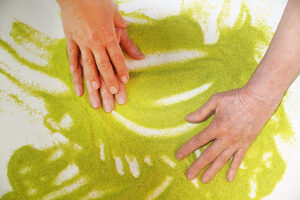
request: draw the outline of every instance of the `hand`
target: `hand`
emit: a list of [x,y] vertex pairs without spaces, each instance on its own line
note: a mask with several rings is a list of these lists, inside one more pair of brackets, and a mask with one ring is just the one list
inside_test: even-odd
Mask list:
[[260,131],[276,109],[277,105],[270,106],[263,103],[260,99],[260,97],[245,88],[230,91],[213,95],[207,103],[206,103],[196,111],[186,116],[186,120],[193,123],[203,121],[213,114],[215,115],[211,123],[201,132],[195,136],[178,150],[176,157],[178,159],[182,159],[188,156],[190,153],[212,141],[208,148],[203,151],[198,159],[191,165],[186,174],[187,178],[191,180],[197,177],[204,168],[211,163],[209,167],[202,175],[202,182],[207,183],[212,180],[218,171],[226,164],[229,159],[233,156],[232,162],[227,175],[227,179],[230,183],[234,178],[245,155],[248,148],[258,135]]
[[[116,100],[116,102],[120,105],[121,105],[125,104],[126,100],[126,90],[124,85],[117,77],[117,81],[119,85],[119,89],[120,88],[118,93],[113,95],[113,94],[110,93],[102,76],[100,75],[99,74],[100,80],[100,95],[102,99],[102,101],[103,107],[105,112],[112,112],[114,108],[114,96]],[[80,58],[80,64],[82,67],[82,58]]]
[[[120,85],[118,79],[124,84],[128,83],[129,75],[123,54],[120,45],[128,55],[135,59],[142,59],[144,56],[130,39],[127,34],[126,29],[129,23],[125,21],[118,10],[117,4],[112,0],[98,0],[92,1],[88,0],[84,1],[76,0],[57,0],[61,8],[64,31],[66,36],[67,46],[70,68],[72,74],[75,92],[79,97],[83,94],[82,71],[83,72],[92,107],[97,108],[100,106],[100,101],[99,90],[101,83],[99,75],[100,73],[104,81],[111,94],[117,94],[120,90]],[[82,67],[80,64],[79,57],[82,57]]]

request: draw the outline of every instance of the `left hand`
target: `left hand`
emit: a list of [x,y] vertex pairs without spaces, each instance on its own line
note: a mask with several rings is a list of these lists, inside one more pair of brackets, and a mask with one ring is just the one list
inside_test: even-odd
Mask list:
[[187,178],[191,180],[197,177],[204,168],[211,163],[209,167],[202,175],[202,182],[207,183],[212,180],[218,171],[220,171],[230,158],[233,157],[227,176],[227,179],[230,183],[234,178],[245,155],[248,148],[258,135],[260,131],[268,120],[272,115],[278,105],[268,105],[263,102],[260,96],[249,90],[245,87],[243,88],[213,95],[207,103],[206,103],[196,111],[186,116],[186,120],[193,123],[203,121],[213,114],[215,115],[211,123],[202,131],[186,143],[177,151],[176,158],[181,160],[186,157],[194,151],[212,141],[211,145],[201,153],[200,157],[191,165],[186,174]]

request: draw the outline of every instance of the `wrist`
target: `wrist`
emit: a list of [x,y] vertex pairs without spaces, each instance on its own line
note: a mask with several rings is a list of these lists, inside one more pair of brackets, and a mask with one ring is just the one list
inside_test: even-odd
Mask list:
[[273,112],[274,112],[280,103],[288,86],[286,87],[277,87],[276,84],[271,84],[275,81],[268,80],[268,78],[266,78],[262,77],[257,79],[255,78],[251,78],[247,84],[242,88],[242,92],[247,98],[251,99],[251,102],[256,105],[262,110],[269,110]]
[[284,95],[289,86],[297,76],[299,72],[296,67],[293,66],[292,63],[297,63],[293,61],[286,63],[274,58],[274,54],[272,52],[271,56],[265,56],[258,66],[257,68],[248,82],[244,87],[248,94],[253,96],[260,101],[269,106],[274,105],[277,107]]
[[238,91],[238,95],[239,101],[249,112],[253,113],[258,116],[263,116],[267,119],[274,113],[277,108],[279,104],[281,99],[277,98],[280,100],[275,103],[270,103],[270,101],[266,98],[258,93],[252,88],[247,85],[243,86],[245,87],[239,89]]

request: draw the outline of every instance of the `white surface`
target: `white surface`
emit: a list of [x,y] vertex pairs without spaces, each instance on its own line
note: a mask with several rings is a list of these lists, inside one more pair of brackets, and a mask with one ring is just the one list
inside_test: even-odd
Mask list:
[[[16,89],[9,92],[17,94],[29,102],[35,101],[35,112],[31,115],[19,106],[12,103],[8,103],[10,99],[0,98],[0,110],[0,125],[1,129],[0,136],[0,196],[11,190],[6,175],[6,166],[14,150],[26,144],[33,144],[35,147],[40,148],[51,145],[58,142],[68,142],[59,134],[50,137],[48,131],[43,124],[43,117],[47,112],[42,101],[29,96],[23,91]],[[58,13],[58,6],[54,0],[17,0],[13,1],[9,0],[0,0],[0,33],[2,38],[8,40],[8,34],[11,28],[11,23],[15,18],[32,26],[42,32],[56,38],[64,37],[60,19]],[[299,188],[300,182],[300,174],[299,170],[300,164],[300,89],[300,78],[298,78],[289,90],[289,94],[287,100],[284,104],[296,135],[296,142],[294,147],[288,146],[283,144],[279,144],[284,159],[288,161],[287,169],[283,179],[278,184],[273,192],[270,196],[265,198],[269,200],[279,200],[283,199],[294,200],[300,200],[300,192]],[[180,0],[133,0],[128,4],[121,5],[120,9],[130,12],[134,10],[139,9],[150,17],[157,18],[164,17],[169,15],[178,14],[182,5]],[[275,30],[281,16],[286,0],[271,1],[263,0],[249,0],[245,2],[249,5],[251,12],[255,14],[254,23],[258,23],[262,19]],[[206,44],[218,40],[218,33],[215,25],[216,21],[216,17],[220,11],[220,5],[224,1],[216,0],[212,0],[203,5],[211,5],[215,10],[209,18],[210,23],[207,26],[202,24],[202,28],[207,32],[205,36]],[[242,1],[240,0],[234,0],[232,4],[232,13],[231,17],[234,19]],[[4,88],[10,84],[4,77],[0,76],[0,86]],[[268,16],[262,14],[264,9],[257,9],[271,4],[271,9],[267,11]],[[235,21],[225,24],[231,26]],[[194,0],[186,0],[186,4]],[[152,197],[157,195],[155,190]],[[200,15],[199,22],[202,23]],[[36,62],[42,62],[37,59]]]

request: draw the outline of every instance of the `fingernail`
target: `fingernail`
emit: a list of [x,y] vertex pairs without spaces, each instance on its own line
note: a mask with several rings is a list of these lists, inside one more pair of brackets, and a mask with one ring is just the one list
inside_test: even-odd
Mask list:
[[121,79],[124,84],[128,83],[128,80],[126,76],[122,76]]
[[110,91],[112,94],[116,94],[117,93],[117,89],[114,87],[112,87],[111,86]]
[[94,108],[98,108],[99,106],[99,102],[97,100],[93,99],[92,98],[91,103],[93,107]]
[[105,105],[104,108],[105,112],[111,112],[111,106],[107,105]]
[[177,153],[176,156],[177,159],[181,160],[183,156],[182,153]]
[[192,180],[194,179],[194,176],[190,173],[189,173],[186,175],[187,179]]
[[70,65],[70,71],[73,73],[75,70],[75,66],[74,65]]
[[125,99],[121,97],[117,98],[117,100],[118,104],[122,104],[121,105],[125,103]]
[[232,182],[233,178],[233,175],[231,171],[230,171],[228,175],[228,181],[231,182]]
[[138,55],[140,58],[144,58],[146,56],[141,52],[139,50]]
[[192,116],[193,116],[191,112],[190,114],[186,115],[185,119],[186,117],[186,120],[192,120]]
[[208,178],[205,176],[201,178],[201,181],[204,183],[208,183]]
[[74,90],[75,88],[75,92],[77,96],[81,96],[80,91],[80,90],[79,86],[75,86]]
[[92,84],[93,89],[96,89],[94,90],[99,89],[99,84],[95,81],[93,81]]

